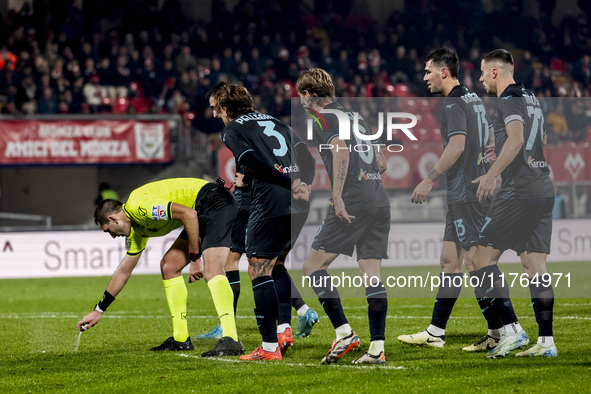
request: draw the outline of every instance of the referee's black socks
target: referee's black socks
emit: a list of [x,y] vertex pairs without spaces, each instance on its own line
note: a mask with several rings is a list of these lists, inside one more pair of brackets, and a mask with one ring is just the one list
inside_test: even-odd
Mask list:
[[273,343],[277,343],[277,325],[278,303],[277,295],[273,279],[270,275],[252,279],[252,286],[255,305],[254,311],[258,327],[264,342]]
[[433,310],[431,323],[432,325],[445,330],[448,321],[456,301],[460,294],[462,287],[463,273],[441,273],[440,277],[441,279]]
[[385,340],[385,332],[388,303],[387,294],[384,286],[382,282],[380,282],[375,286],[365,287],[366,296],[368,304],[368,316],[371,340],[372,341],[381,341]]
[[348,323],[343,311],[340,299],[340,296],[337,289],[331,287],[331,278],[326,270],[320,270],[313,272],[310,276],[311,284],[316,294],[321,305],[322,305],[334,328],[337,328]]

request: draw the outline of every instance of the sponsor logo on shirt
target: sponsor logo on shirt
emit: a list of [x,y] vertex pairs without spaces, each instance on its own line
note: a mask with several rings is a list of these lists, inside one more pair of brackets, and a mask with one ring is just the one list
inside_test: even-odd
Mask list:
[[155,220],[168,220],[167,213],[167,206],[165,205],[157,205],[152,207],[152,219]]
[[282,166],[278,164],[275,164],[274,167],[280,172],[284,174],[288,174],[301,171],[300,170],[298,164],[294,164],[290,166]]
[[361,169],[358,178],[358,180],[363,180],[361,179],[368,180],[381,180],[381,175],[379,172],[373,173],[366,172],[362,170]]
[[539,161],[533,160],[533,159],[530,155],[528,158],[528,165],[532,168],[543,168],[548,167],[548,165],[546,161]]
[[477,161],[477,165],[480,165],[482,163],[490,163],[490,160],[486,158],[483,157],[482,153],[480,153],[478,158]]

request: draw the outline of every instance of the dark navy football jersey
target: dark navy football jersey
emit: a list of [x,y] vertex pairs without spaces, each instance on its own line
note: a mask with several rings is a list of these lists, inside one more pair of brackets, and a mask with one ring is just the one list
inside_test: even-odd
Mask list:
[[[249,210],[252,201],[251,192],[252,185],[249,184],[243,187],[235,187],[234,191],[234,195],[236,199],[239,209]],[[243,165],[236,165],[237,170],[235,171],[251,178],[252,180],[252,171],[247,167]]]
[[550,178],[548,165],[543,152],[544,118],[540,104],[534,94],[524,88],[522,84],[510,84],[502,93],[497,100],[497,107],[494,121],[496,152],[499,154],[507,138],[506,125],[512,122],[522,122],[524,130],[524,143],[520,151],[515,158],[505,169],[501,174],[502,186],[496,198],[511,199],[518,199],[554,196],[554,187]]
[[[289,176],[293,179],[300,178],[300,169],[297,162],[294,145],[298,143],[303,143],[288,125],[269,115],[258,113],[249,113],[240,116],[230,122],[222,131],[222,139],[226,145],[232,152],[235,158],[237,166],[242,166],[241,157],[248,152],[254,152],[258,158],[268,164],[270,171],[278,171]],[[298,200],[292,209],[291,190],[277,184],[266,182],[257,177],[257,173],[253,171],[251,215],[256,220],[266,218],[270,218],[308,209],[308,204]]]
[[[319,152],[325,166],[332,186],[334,180],[333,155],[328,146],[335,137],[339,137],[339,121],[337,115],[325,112],[325,110],[335,110],[342,111],[349,119],[351,139],[344,141],[350,149],[348,169],[342,193],[342,197],[347,211],[352,211],[370,208],[389,206],[389,201],[382,183],[372,142],[359,139],[353,131],[354,120],[354,114],[336,102],[327,105],[320,113],[326,122],[314,123],[314,138],[319,147]],[[363,118],[359,115],[359,133],[366,135],[372,135],[371,130]]]
[[488,166],[483,159],[486,145],[489,139],[489,128],[491,124],[482,101],[477,95],[462,85],[455,86],[448,96],[443,100],[441,123],[441,133],[444,149],[448,144],[451,137],[455,135],[466,135],[465,150],[446,173],[447,185],[447,199],[449,204],[460,204],[478,201],[476,194],[478,185],[471,182],[487,172]]

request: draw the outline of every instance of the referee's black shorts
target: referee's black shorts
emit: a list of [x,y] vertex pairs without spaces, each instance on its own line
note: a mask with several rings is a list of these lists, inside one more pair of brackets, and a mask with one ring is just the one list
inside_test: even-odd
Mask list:
[[238,209],[236,218],[233,224],[232,230],[231,247],[231,251],[238,253],[244,253],[246,248],[246,231],[250,213],[249,209],[243,209],[239,207]]
[[[201,252],[212,247],[231,247],[232,226],[236,216],[237,210],[237,203],[232,193],[222,186],[216,183],[208,183],[201,188],[196,199],[196,209],[198,218],[199,226],[200,246]],[[180,239],[189,239],[184,229],[179,236]]]
[[548,197],[511,200],[507,199],[494,199],[481,230],[479,245],[490,246],[501,251],[512,249],[519,255],[525,251],[549,254],[552,230],[552,213],[555,197]]

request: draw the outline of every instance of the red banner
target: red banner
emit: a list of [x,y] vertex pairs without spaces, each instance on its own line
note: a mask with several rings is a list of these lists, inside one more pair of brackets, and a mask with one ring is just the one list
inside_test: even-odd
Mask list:
[[[387,189],[410,189],[415,187],[428,173],[438,161],[442,151],[441,146],[424,147],[416,144],[405,147],[402,152],[394,153],[382,149],[387,163],[387,170],[382,176],[382,182]],[[551,170],[551,175],[554,182],[560,182],[591,181],[591,149],[585,144],[569,146],[554,146],[544,148],[545,156]],[[309,148],[316,160],[316,173],[312,189],[319,190],[330,190],[330,180],[318,153],[316,149]],[[235,165],[233,155],[226,147],[219,151],[219,160],[220,176],[230,181],[234,181]]]
[[561,146],[545,147],[544,152],[545,156],[551,170],[551,175],[554,182],[566,182],[587,181],[591,180],[591,172],[590,168],[591,160],[591,150],[587,144],[574,144],[567,146]]
[[168,122],[163,120],[153,121],[123,120],[27,120],[0,120],[0,165],[73,164],[120,164],[143,163],[161,163],[170,161],[169,134]]

